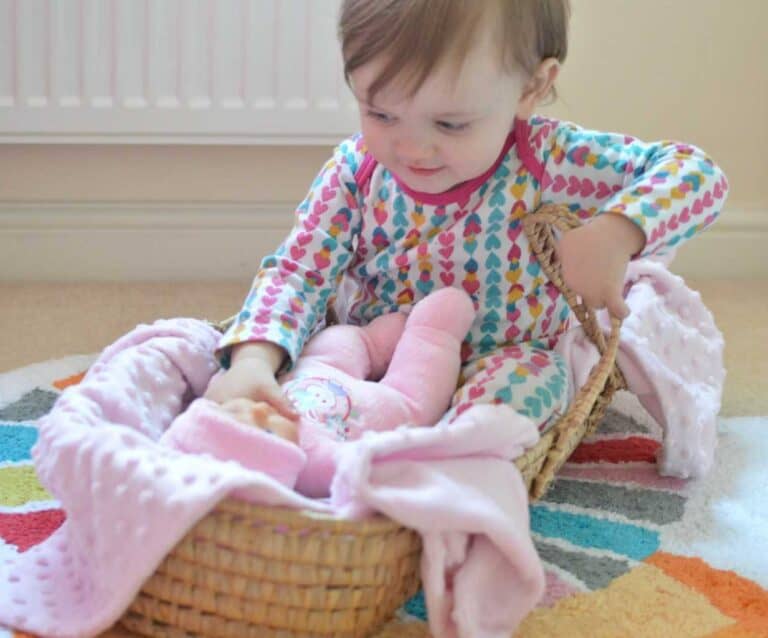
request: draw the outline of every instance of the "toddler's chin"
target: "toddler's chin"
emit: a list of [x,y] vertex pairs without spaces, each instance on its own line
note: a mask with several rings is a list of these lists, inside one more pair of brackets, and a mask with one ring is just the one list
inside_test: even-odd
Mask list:
[[407,182],[410,189],[417,192],[433,195],[438,195],[449,192],[464,182],[457,182],[444,178],[442,179],[429,179],[413,180],[413,179]]

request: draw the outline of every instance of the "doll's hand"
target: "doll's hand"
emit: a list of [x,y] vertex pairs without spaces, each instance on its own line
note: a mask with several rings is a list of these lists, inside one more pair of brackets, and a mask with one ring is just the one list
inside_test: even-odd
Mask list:
[[273,433],[293,443],[298,443],[298,435],[296,423],[287,419],[279,414],[266,402],[240,398],[226,401],[221,404],[221,408],[242,423],[260,428]]
[[560,260],[564,282],[574,293],[580,296],[585,304],[594,309],[607,308],[612,316],[622,319],[629,315],[629,309],[622,297],[627,266],[632,256],[641,251],[645,243],[643,232],[632,222],[618,214],[607,213],[600,216],[578,228],[564,234],[556,246],[556,251]]

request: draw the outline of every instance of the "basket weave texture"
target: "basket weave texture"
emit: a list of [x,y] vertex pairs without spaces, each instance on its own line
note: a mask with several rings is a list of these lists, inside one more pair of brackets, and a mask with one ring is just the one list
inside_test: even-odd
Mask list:
[[[418,588],[421,545],[419,534],[379,514],[363,521],[346,521],[305,511],[260,506],[226,499],[197,524],[171,552],[145,584],[120,623],[140,635],[162,638],[200,637],[217,638],[288,638],[309,636],[347,638],[373,635]],[[563,283],[555,247],[556,232],[566,232],[581,224],[564,206],[546,205],[522,220],[525,232],[545,274],[559,288],[602,357],[568,409],[537,443],[516,461],[533,500],[539,498],[580,441],[597,427],[615,391],[626,386],[616,361],[621,321],[613,319],[611,333],[606,341],[592,312]]]

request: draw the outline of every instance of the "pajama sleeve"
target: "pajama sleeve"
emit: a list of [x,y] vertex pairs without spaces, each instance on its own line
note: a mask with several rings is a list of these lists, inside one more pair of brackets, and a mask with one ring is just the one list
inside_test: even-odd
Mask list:
[[541,175],[542,203],[565,203],[584,219],[606,213],[622,214],[635,223],[645,234],[646,244],[641,256],[661,254],[685,241],[711,224],[718,216],[724,203],[728,185],[723,172],[700,150],[694,146],[668,141],[646,143],[625,135],[588,131],[570,123],[546,122],[547,131],[534,121],[532,127],[542,153],[543,170]]
[[289,354],[291,366],[295,362],[305,342],[317,324],[325,318],[326,310],[354,253],[354,238],[360,231],[360,215],[354,176],[357,162],[361,156],[358,139],[352,138],[340,145],[314,181],[308,194],[297,210],[293,229],[275,253],[263,259],[244,304],[234,323],[222,337],[217,353],[226,367],[231,346],[246,342],[267,341],[281,346]]

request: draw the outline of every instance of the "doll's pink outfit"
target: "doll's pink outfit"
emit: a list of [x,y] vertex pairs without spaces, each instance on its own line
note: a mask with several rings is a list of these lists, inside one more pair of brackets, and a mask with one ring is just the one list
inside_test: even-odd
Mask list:
[[284,392],[291,399],[300,414],[298,446],[258,428],[239,423],[210,400],[198,399],[172,425],[161,441],[185,452],[208,453],[226,459],[234,458],[248,468],[266,472],[287,486],[309,497],[327,497],[336,468],[339,446],[358,439],[369,431],[387,431],[402,425],[431,426],[438,422],[447,410],[458,381],[461,344],[473,321],[474,309],[469,296],[461,290],[448,288],[432,294],[415,306],[409,315],[394,313],[380,316],[365,327],[338,325],[324,329],[310,340],[293,370],[279,378]]

